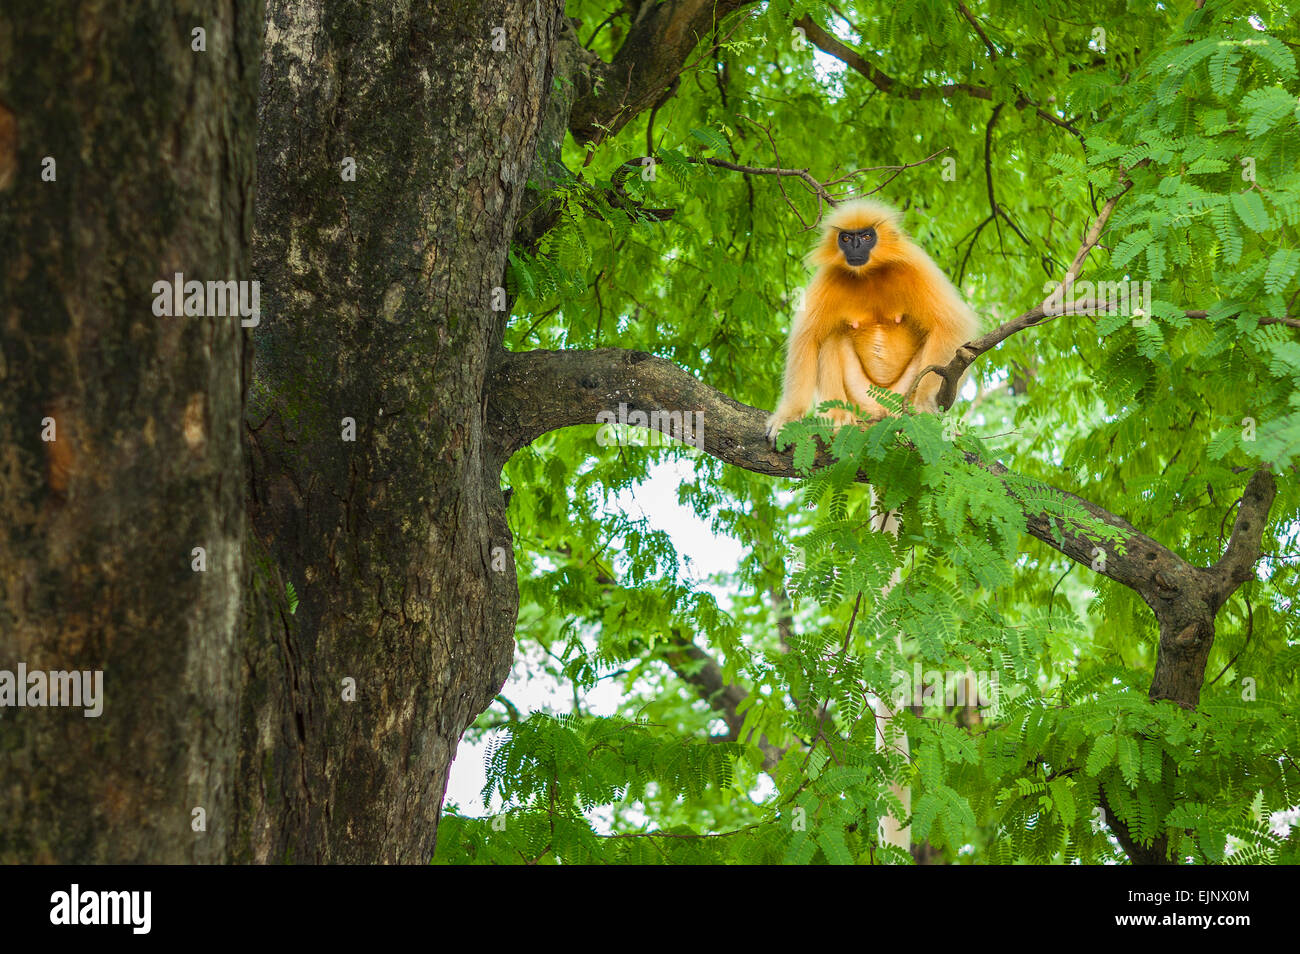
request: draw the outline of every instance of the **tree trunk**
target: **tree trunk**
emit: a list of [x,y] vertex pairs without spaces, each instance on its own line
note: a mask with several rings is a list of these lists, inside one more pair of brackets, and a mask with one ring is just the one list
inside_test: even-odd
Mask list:
[[[238,859],[314,862],[426,862],[432,853],[446,778],[460,735],[505,682],[512,659],[518,591],[499,478],[503,458],[485,438],[484,375],[503,335],[506,254],[551,84],[551,57],[563,4],[495,0],[456,11],[426,1],[389,8],[310,0],[274,0],[269,4],[259,118],[256,274],[263,283],[263,324],[257,331],[249,410],[251,517],[265,559],[245,646]],[[277,577],[292,585],[300,603],[292,616],[284,610]]]
[[[460,734],[497,692],[511,664],[517,591],[499,476],[504,455],[484,439],[484,374],[504,332],[504,261],[547,97],[562,5],[498,1],[454,12],[426,3],[392,9],[276,0],[269,8],[263,60],[261,11],[223,5],[182,15],[153,1],[101,16],[80,7],[0,15],[0,448],[0,651],[15,669],[105,670],[105,706],[97,720],[76,709],[0,709],[0,861],[159,862],[251,860],[426,862],[431,855],[446,777]],[[155,318],[153,282],[178,272],[193,280],[259,279],[261,314],[247,350],[238,318]],[[250,271],[254,161],[258,167],[258,234]],[[55,181],[41,181],[43,156],[57,160]],[[204,547],[205,571],[191,570],[194,547]],[[191,49],[193,27],[203,28],[203,51]]]
[[[101,716],[88,718],[83,707],[0,708],[0,862],[202,862],[223,860],[231,831],[237,732],[236,678],[244,529],[240,420],[242,332],[239,317],[157,317],[154,281],[246,279],[251,229],[257,56],[261,18],[239,5],[198,0],[187,13],[161,0],[101,6],[54,0],[0,7],[0,546],[0,669],[103,671]],[[194,27],[202,27],[205,51],[192,49]]]

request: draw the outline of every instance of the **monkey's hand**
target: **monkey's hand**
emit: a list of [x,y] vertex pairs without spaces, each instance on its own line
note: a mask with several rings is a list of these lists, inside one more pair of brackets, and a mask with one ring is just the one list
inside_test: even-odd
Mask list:
[[767,418],[765,430],[767,439],[775,449],[778,434],[785,424],[798,419],[803,416],[795,409],[785,406],[781,406]]
[[939,413],[937,400],[940,389],[944,382],[943,377],[937,373],[931,372],[924,377],[917,387],[912,399],[914,407],[919,411],[926,413]]
[[862,419],[863,423],[870,425],[882,420],[889,415],[889,411],[877,401],[869,395],[862,395],[857,402],[866,415]]

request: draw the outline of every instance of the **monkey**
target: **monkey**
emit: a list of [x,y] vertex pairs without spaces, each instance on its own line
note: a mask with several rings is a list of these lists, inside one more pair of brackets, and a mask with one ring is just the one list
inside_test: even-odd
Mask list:
[[[817,270],[804,292],[804,302],[790,332],[782,397],[766,424],[767,437],[775,444],[778,432],[787,422],[803,417],[818,402],[840,400],[862,408],[871,423],[885,417],[886,409],[868,393],[868,384],[906,396],[920,373],[931,365],[946,365],[977,330],[977,318],[931,258],[902,231],[896,209],[871,200],[854,200],[838,207],[826,220],[820,239],[806,259]],[[912,400],[920,411],[937,412],[936,398],[944,379],[932,373],[922,379]],[[853,415],[839,408],[830,414],[836,426],[852,423]]]
[[[765,429],[773,445],[783,425],[805,415],[816,402],[839,400],[860,407],[871,422],[882,419],[888,411],[868,392],[871,385],[905,396],[916,386],[912,399],[917,409],[934,413],[943,379],[934,373],[917,380],[926,367],[946,365],[975,333],[978,321],[959,293],[928,255],[904,234],[894,208],[869,200],[857,200],[838,207],[827,219],[820,238],[808,256],[807,263],[818,268],[805,290],[803,305],[790,331],[782,396]],[[896,715],[882,699],[877,707],[876,744],[878,751],[894,744],[906,756],[909,744],[905,734],[890,744],[884,728]],[[907,849],[911,831],[891,815],[881,819],[881,841]],[[872,529],[898,535],[897,513],[876,512],[876,494],[872,491]],[[891,782],[891,789],[903,806],[903,819],[910,815],[911,787]],[[832,410],[831,421],[838,426],[853,423],[853,415],[845,409]],[[895,569],[884,594],[902,579]],[[904,651],[900,634],[895,634],[899,652]]]

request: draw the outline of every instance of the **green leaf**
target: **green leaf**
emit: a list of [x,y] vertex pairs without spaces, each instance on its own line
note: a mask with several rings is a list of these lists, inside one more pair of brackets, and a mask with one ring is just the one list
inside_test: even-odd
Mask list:
[[1225,96],[1234,89],[1240,74],[1240,66],[1238,62],[1240,55],[1239,49],[1234,47],[1227,47],[1214,54],[1209,60],[1209,70],[1211,81],[1211,87],[1215,94],[1221,97]]
[[1272,226],[1268,213],[1262,198],[1258,192],[1252,190],[1242,193],[1234,193],[1231,198],[1232,205],[1242,223],[1255,232],[1261,233],[1269,230]]
[[1300,266],[1300,250],[1294,249],[1277,249],[1270,258],[1264,281],[1265,287],[1270,293],[1279,294],[1287,289]]
[[1121,268],[1129,262],[1152,242],[1153,236],[1150,230],[1141,229],[1125,237],[1119,244],[1111,256],[1111,265],[1116,268]]
[[1077,810],[1073,792],[1073,780],[1063,777],[1049,781],[1048,786],[1051,795],[1054,808],[1067,828],[1074,825]]
[[1295,95],[1278,86],[1252,90],[1241,99],[1241,106],[1249,114],[1245,132],[1252,139],[1257,138],[1270,130],[1285,118],[1294,118],[1298,103]]
[[1095,741],[1086,762],[1086,770],[1089,775],[1096,776],[1114,761],[1117,749],[1117,743],[1115,735],[1107,734],[1098,737]]
[[707,145],[711,149],[718,152],[729,152],[729,146],[725,137],[716,129],[705,127],[699,127],[690,129],[690,135]]

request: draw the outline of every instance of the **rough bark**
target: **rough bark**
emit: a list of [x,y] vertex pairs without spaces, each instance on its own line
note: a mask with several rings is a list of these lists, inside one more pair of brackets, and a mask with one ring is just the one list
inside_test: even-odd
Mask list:
[[[78,861],[182,860],[427,861],[447,773],[461,730],[488,704],[509,670],[517,594],[498,472],[509,451],[486,438],[483,379],[503,331],[504,260],[555,71],[580,68],[556,51],[563,5],[497,1],[454,9],[422,2],[383,10],[345,0],[276,1],[268,13],[263,61],[261,7],[169,9],[150,2],[113,17],[80,9],[17,9],[0,18],[0,273],[6,350],[0,372],[4,450],[3,619],[6,649],[33,667],[108,668],[110,705],[99,722],[61,712],[7,714],[0,727],[9,784],[0,795],[3,858]],[[263,298],[255,364],[236,321],[154,320],[150,283],[178,271],[203,279],[259,279]],[[665,19],[678,67],[714,14],[695,3],[687,20]],[[253,267],[247,268],[256,128],[260,228]],[[42,155],[60,160],[58,184],[38,182]],[[207,810],[207,835],[192,838],[189,807]],[[42,417],[55,418],[59,441],[40,442]],[[189,570],[196,545],[208,551],[206,574]],[[206,29],[207,53],[189,49],[193,26]],[[112,703],[115,686],[131,690],[130,705]],[[355,182],[341,175],[346,157],[358,164]],[[345,679],[356,680],[356,701],[344,700]],[[38,767],[35,752],[65,753]],[[241,454],[239,420],[251,453]]]
[[610,63],[597,60],[587,76],[583,77],[582,94],[572,108],[569,127],[578,143],[598,142],[615,134],[628,122],[666,96],[687,63],[687,58],[723,19],[753,0],[641,0],[627,36]]
[[570,114],[577,95],[578,81],[590,71],[591,64],[599,59],[581,46],[571,20],[566,20],[561,25],[560,40],[552,47],[550,68],[558,80],[553,87],[538,135],[537,155],[530,174],[513,240],[515,244],[526,250],[534,250],[541,237],[559,221],[560,205],[552,196],[553,189],[571,175],[561,160]]
[[1158,569],[1150,576],[1155,585],[1139,591],[1157,617],[1160,629],[1159,650],[1149,695],[1152,700],[1167,699],[1191,709],[1198,704],[1209,654],[1215,637],[1215,619],[1217,612],[1241,584],[1253,578],[1261,552],[1263,531],[1276,491],[1275,479],[1267,470],[1259,470],[1248,480],[1225,553],[1213,567],[1203,568],[1180,566]]
[[1098,791],[1099,804],[1105,814],[1106,824],[1113,832],[1132,865],[1171,865],[1176,863],[1169,856],[1167,836],[1159,836],[1149,845],[1139,842],[1132,834],[1130,829],[1114,812],[1103,785]]
[[[0,553],[0,669],[103,670],[103,715],[88,719],[81,708],[0,709],[0,862],[203,862],[223,859],[232,829],[232,776],[237,744],[235,673],[244,526],[240,429],[242,332],[238,317],[156,317],[152,284],[178,273],[202,281],[245,280],[251,223],[259,11],[256,6],[197,0],[182,7],[159,0],[105,6],[53,0],[0,7]],[[191,29],[206,30],[206,52],[192,50]],[[192,570],[194,547],[206,550],[206,570]],[[192,829],[194,808],[206,812],[206,832]],[[54,159],[55,181],[42,180],[45,156]],[[43,418],[54,419],[54,441],[42,440]]]
[[[460,734],[499,691],[512,661],[517,589],[499,476],[502,459],[485,439],[482,385],[490,353],[500,345],[505,312],[492,309],[551,84],[550,62],[563,4],[492,0],[454,10],[427,1],[389,7],[320,0],[275,0],[269,5],[259,121],[256,271],[265,289],[247,421],[252,454],[250,516],[272,572],[294,586],[300,605],[269,633],[252,624],[245,647],[244,742],[240,768],[239,858],[315,862],[425,862],[431,856],[447,774]],[[355,159],[356,181],[344,181],[342,162]],[[347,678],[356,680],[356,702],[342,697]],[[345,417],[355,421],[355,441],[344,440]]]

